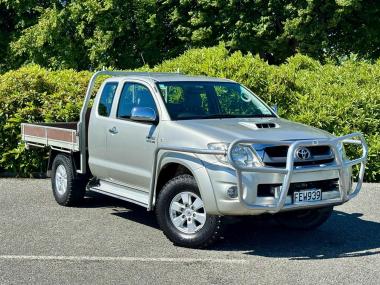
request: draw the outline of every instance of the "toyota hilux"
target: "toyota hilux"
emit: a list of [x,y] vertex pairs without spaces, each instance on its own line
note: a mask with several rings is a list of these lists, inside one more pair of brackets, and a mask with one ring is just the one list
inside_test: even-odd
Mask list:
[[[27,148],[34,147],[48,148],[50,152],[48,166],[54,197],[59,204],[65,206],[79,205],[87,191],[93,191],[138,204],[150,211],[155,211],[159,225],[167,237],[176,245],[196,248],[207,247],[220,237],[225,216],[240,216],[270,214],[283,226],[298,229],[315,229],[330,217],[334,206],[343,204],[357,195],[362,185],[368,148],[362,134],[354,133],[339,137],[315,128],[280,118],[276,112],[245,86],[227,79],[169,73],[98,71],[90,80],[78,122],[22,124],[22,138]],[[350,158],[345,154],[345,146],[354,144],[360,149],[358,157]],[[109,76],[102,83],[94,99],[92,96],[96,79],[102,75]],[[353,183],[352,169],[357,164],[359,169],[357,183]]]

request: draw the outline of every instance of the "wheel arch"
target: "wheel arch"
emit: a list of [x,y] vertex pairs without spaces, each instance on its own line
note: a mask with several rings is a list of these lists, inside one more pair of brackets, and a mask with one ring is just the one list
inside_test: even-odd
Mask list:
[[54,160],[55,159],[57,155],[64,155],[70,158],[72,164],[76,175],[76,170],[78,169],[80,161],[79,160],[79,153],[77,152],[72,153],[68,152],[66,152],[50,148],[46,174],[47,174],[47,177],[51,177],[52,168]]
[[156,185],[154,190],[152,210],[155,206],[155,202],[158,195],[163,186],[171,179],[182,174],[188,174],[193,176],[197,183],[202,199],[204,202],[206,211],[211,214],[219,214],[215,197],[212,185],[206,169],[200,159],[193,154],[175,153],[167,153],[160,159],[159,168]]

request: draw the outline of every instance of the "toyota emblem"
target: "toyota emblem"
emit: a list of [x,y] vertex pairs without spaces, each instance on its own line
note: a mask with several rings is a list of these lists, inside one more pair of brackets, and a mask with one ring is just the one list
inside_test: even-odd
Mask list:
[[295,153],[297,158],[301,160],[306,160],[310,158],[311,156],[310,150],[304,147],[299,147],[296,151]]

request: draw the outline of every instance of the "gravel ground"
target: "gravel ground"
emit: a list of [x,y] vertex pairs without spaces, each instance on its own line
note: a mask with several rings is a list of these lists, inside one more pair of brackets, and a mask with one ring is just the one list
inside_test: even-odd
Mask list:
[[227,227],[224,240],[208,250],[195,250],[176,247],[169,242],[158,228],[154,216],[138,206],[92,193],[81,208],[65,208],[56,204],[51,193],[49,179],[0,179],[0,284],[113,284],[117,283],[132,284],[156,284],[161,283],[194,284],[291,284],[380,284],[380,184],[365,184],[359,196],[351,202],[337,208],[329,221],[314,232],[301,232],[285,230],[277,226],[270,217],[257,217],[235,222]]

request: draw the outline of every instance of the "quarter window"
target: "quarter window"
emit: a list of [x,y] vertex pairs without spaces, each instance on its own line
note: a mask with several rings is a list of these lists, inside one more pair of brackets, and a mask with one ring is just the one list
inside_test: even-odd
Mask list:
[[109,117],[112,106],[113,100],[118,84],[117,82],[109,82],[104,85],[101,95],[98,107],[98,114],[102,116]]

